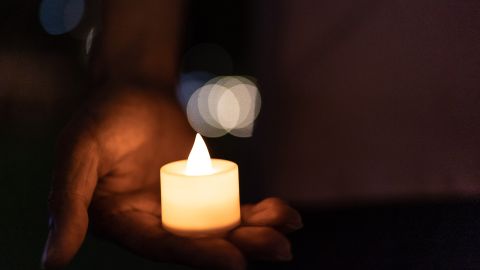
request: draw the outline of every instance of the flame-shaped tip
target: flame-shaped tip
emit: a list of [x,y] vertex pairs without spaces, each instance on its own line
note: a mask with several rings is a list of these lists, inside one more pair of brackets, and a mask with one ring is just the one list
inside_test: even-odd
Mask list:
[[195,139],[193,146],[188,158],[185,171],[185,174],[190,175],[202,175],[211,174],[213,171],[212,164],[208,150],[208,149],[201,135],[197,133]]

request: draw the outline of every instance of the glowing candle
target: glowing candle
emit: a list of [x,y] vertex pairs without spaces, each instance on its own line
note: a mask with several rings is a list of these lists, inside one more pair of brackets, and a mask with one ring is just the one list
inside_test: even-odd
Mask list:
[[238,167],[234,162],[218,159],[211,159],[204,141],[198,133],[191,151],[188,160],[181,160],[166,164],[160,169],[162,221],[164,228],[170,232],[181,236],[192,237],[205,237],[222,235],[236,226],[240,223],[240,209],[238,175]]

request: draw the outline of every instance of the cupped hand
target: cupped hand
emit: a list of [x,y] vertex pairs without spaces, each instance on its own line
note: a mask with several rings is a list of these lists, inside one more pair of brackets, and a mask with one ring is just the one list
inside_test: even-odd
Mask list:
[[53,184],[49,202],[51,216],[49,233],[42,260],[45,269],[60,269],[70,262],[83,242],[89,225],[97,235],[109,239],[139,255],[156,261],[176,263],[206,269],[244,269],[248,259],[280,261],[291,259],[290,243],[283,234],[298,229],[302,226],[301,217],[295,210],[279,199],[269,198],[255,204],[242,206],[242,224],[223,238],[190,239],[176,236],[162,229],[160,204],[159,169],[164,163],[187,158],[194,136],[183,114],[172,97],[157,91],[135,87],[112,86],[91,102],[78,114],[61,135],[57,149]]

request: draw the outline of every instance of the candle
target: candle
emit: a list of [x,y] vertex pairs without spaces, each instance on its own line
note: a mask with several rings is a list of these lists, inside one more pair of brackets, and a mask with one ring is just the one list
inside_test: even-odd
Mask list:
[[199,237],[220,236],[240,224],[240,209],[238,175],[238,166],[234,162],[218,159],[211,159],[207,148],[201,136],[197,134],[191,151],[188,160],[182,160],[169,163],[160,168],[162,221],[163,227],[168,231],[179,236],[190,237]]

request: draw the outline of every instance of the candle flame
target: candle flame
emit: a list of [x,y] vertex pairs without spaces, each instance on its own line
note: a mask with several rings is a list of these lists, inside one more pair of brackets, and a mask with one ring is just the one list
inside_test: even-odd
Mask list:
[[206,145],[201,135],[197,133],[195,139],[193,146],[188,158],[185,171],[185,174],[190,175],[205,175],[213,173],[213,169],[212,164],[208,150]]

